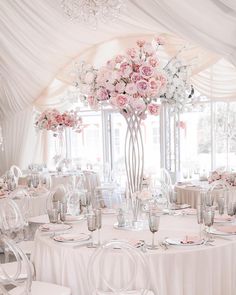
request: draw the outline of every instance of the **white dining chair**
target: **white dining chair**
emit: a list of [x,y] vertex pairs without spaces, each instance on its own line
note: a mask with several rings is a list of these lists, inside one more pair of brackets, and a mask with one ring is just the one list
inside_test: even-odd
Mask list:
[[149,288],[149,269],[147,263],[147,257],[140,251],[142,250],[136,248],[127,242],[117,240],[113,240],[104,244],[100,247],[96,249],[90,259],[87,271],[89,294],[96,294],[103,295],[107,294],[126,295],[130,294],[135,295],[155,295]]
[[[14,272],[8,272],[7,268],[4,267],[4,264],[0,264],[0,290],[2,290],[3,294],[10,295],[53,295],[51,294],[60,295],[71,295],[71,291],[70,288],[61,286],[54,284],[38,281],[33,281],[32,266],[28,259],[28,258],[18,246],[18,245],[11,240],[5,236],[0,236],[0,240],[2,244],[11,249],[14,254],[16,261],[15,267],[16,267]],[[9,291],[6,287],[6,286],[12,285],[15,287]],[[22,277],[22,270],[26,273],[26,278]]]

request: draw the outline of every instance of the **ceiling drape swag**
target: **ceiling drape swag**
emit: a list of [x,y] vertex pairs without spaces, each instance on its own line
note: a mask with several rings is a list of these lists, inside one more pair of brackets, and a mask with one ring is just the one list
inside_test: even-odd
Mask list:
[[[220,56],[224,56],[226,60],[236,64],[236,6],[234,0],[181,0],[127,0],[127,9],[116,23],[100,24],[97,31],[92,31],[83,24],[69,21],[64,17],[58,0],[43,0],[39,1],[25,0],[1,0],[0,5],[0,75],[1,79],[0,92],[0,119],[4,135],[7,148],[0,156],[1,172],[11,164],[25,164],[27,159],[23,156],[24,152],[19,150],[19,156],[10,151],[10,135],[14,136],[18,127],[22,136],[15,137],[20,141],[14,143],[19,146],[23,137],[28,143],[33,141],[32,109],[34,105],[40,109],[53,105],[62,106],[63,104],[59,97],[71,82],[72,78],[68,79],[74,59],[84,57],[94,63],[102,64],[105,60],[126,47],[130,47],[138,36],[149,36],[165,32],[166,41],[165,50],[167,54],[172,55],[179,50],[183,43],[183,38],[187,48],[183,57],[188,61],[192,61],[193,57],[197,56],[193,70],[192,80],[196,88],[200,93],[208,95],[212,84],[214,85],[212,99],[236,99],[235,68],[225,61],[219,60]],[[213,74],[213,82],[210,83],[210,70]],[[106,52],[105,48],[109,48],[109,56]],[[215,64],[209,71],[208,66]],[[170,34],[171,32],[181,37],[174,36]],[[29,128],[32,136],[28,136]]]

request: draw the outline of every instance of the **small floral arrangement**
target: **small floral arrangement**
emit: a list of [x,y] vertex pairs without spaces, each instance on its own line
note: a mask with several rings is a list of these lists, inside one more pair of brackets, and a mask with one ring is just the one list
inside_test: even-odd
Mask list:
[[36,118],[35,125],[36,129],[40,130],[44,130],[53,131],[56,136],[58,132],[62,131],[66,128],[70,127],[71,128],[76,132],[81,132],[82,130],[82,119],[78,114],[76,111],[66,111],[62,113],[55,109],[48,109],[44,111]]
[[228,172],[226,171],[216,170],[212,172],[211,172],[209,177],[208,178],[208,182],[211,183],[218,180],[222,180],[226,181],[229,185],[234,186],[236,186],[236,173]]
[[160,96],[165,93],[167,82],[167,77],[161,66],[156,53],[159,46],[163,45],[164,41],[160,38],[156,38],[152,43],[147,42],[143,40],[138,40],[136,47],[127,50],[124,55],[117,55],[106,63],[106,65],[98,69],[88,64],[82,63],[78,73],[78,79],[75,84],[80,90],[83,95],[84,93],[84,98],[92,109],[98,109],[100,103],[108,102],[113,107],[117,109],[124,115],[130,117],[134,112],[144,119],[146,116],[146,111],[152,115],[158,115],[160,111],[160,105],[156,102]]

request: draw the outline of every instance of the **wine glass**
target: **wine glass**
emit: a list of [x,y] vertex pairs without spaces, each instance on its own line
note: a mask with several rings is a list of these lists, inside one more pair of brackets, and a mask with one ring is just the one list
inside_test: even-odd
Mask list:
[[159,214],[156,212],[150,211],[149,214],[149,228],[153,235],[152,236],[152,244],[146,248],[153,250],[158,249],[158,247],[159,246],[155,245],[155,233],[159,230],[160,218],[160,214]]
[[37,189],[37,188],[39,185],[39,175],[38,174],[34,174],[33,176],[32,174],[32,184],[35,189]]
[[101,244],[101,235],[102,219],[102,210],[100,209],[96,209],[95,208],[94,213],[96,217],[96,224],[98,231],[98,246],[102,245]]
[[225,200],[223,196],[219,196],[217,199],[218,208],[219,214],[219,215],[223,215],[224,213],[224,208]]
[[87,217],[87,223],[88,229],[91,233],[91,240],[92,240],[90,245],[88,246],[91,248],[92,248],[96,247],[94,243],[93,237],[93,233],[97,228],[96,215],[94,214],[88,214]]
[[214,222],[215,208],[212,206],[207,206],[204,208],[203,217],[204,223],[207,228],[208,226],[207,235],[208,233],[207,238],[207,242],[212,242],[215,240],[212,240],[211,233],[211,226],[212,226]]
[[227,197],[227,214],[230,216],[234,216],[236,213],[236,199],[235,199],[233,194],[231,193],[229,193]]
[[203,206],[202,204],[198,204],[196,210],[197,208],[197,222],[199,225],[199,232],[200,240],[202,236],[202,232],[203,216]]

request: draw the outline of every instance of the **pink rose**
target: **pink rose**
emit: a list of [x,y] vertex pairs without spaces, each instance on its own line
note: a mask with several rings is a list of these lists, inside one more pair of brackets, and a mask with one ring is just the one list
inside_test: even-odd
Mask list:
[[101,87],[97,90],[96,95],[98,96],[98,100],[102,101],[107,100],[109,99],[109,95],[107,90],[103,87]]
[[140,80],[141,80],[142,76],[141,78],[140,74],[136,73],[133,73],[131,77],[131,81],[135,83]]
[[121,63],[124,59],[125,58],[124,55],[117,55],[115,58],[115,62],[117,63]]
[[120,108],[125,108],[123,107],[127,104],[128,100],[128,97],[125,95],[119,94],[121,95],[118,95],[114,97],[112,97],[112,103],[116,106]]
[[144,78],[148,78],[152,76],[153,74],[153,69],[152,67],[147,65],[144,65],[140,67],[140,73]]
[[149,83],[145,80],[140,80],[136,82],[137,89],[139,93],[144,94],[148,92],[149,90]]
[[146,42],[145,40],[137,40],[136,44],[137,42],[137,44],[140,48],[143,47]]
[[152,90],[156,90],[157,93],[161,87],[161,82],[158,80],[156,80],[153,78],[149,80],[149,85]]
[[130,99],[130,104],[134,110],[138,112],[142,112],[146,110],[146,105],[143,100],[144,99],[132,99],[131,101]]
[[160,105],[152,103],[151,103],[147,106],[148,112],[152,115],[157,115],[155,116],[159,115],[160,111]]
[[131,48],[127,50],[127,56],[128,54],[131,58],[135,58],[135,57],[137,53],[135,49],[136,48]]
[[154,57],[150,57],[148,60],[148,63],[153,67],[157,67],[159,65],[159,61],[155,58]]
[[129,94],[130,95],[132,95],[136,93],[137,92],[137,88],[135,84],[136,83],[130,83],[126,85],[125,92]]
[[133,72],[132,67],[129,63],[125,62],[123,62],[120,67],[120,71],[125,78],[128,77],[129,77],[129,75]]
[[120,111],[120,112],[124,117],[128,118],[132,115],[132,111],[126,107],[124,109],[123,107]]
[[117,92],[122,93],[125,91],[125,83],[122,81],[118,82],[115,86],[115,89]]

